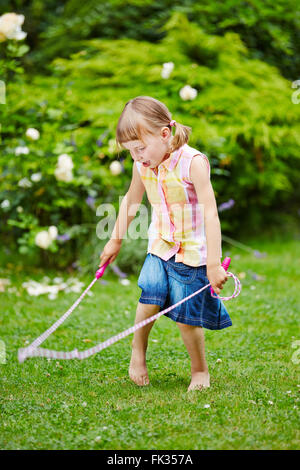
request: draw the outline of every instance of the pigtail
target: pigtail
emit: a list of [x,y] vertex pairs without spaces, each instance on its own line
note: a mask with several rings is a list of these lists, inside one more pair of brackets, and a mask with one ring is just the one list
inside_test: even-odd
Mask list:
[[172,152],[176,150],[188,142],[190,133],[191,133],[192,129],[191,127],[181,124],[176,121],[175,125],[170,128],[175,127],[175,133],[171,141],[171,146],[170,151]]

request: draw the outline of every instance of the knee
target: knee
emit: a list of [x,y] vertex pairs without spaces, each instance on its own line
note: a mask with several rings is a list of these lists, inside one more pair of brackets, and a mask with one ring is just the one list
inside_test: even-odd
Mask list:
[[159,305],[153,304],[146,304],[139,302],[138,305],[138,311],[140,311],[145,312],[143,313],[147,316],[155,315],[154,314],[159,312],[161,308]]
[[185,324],[178,322],[176,322],[180,330],[184,332],[194,331],[198,329],[202,329],[202,326],[198,326]]
[[193,327],[190,325],[185,324],[178,322],[176,322],[177,325],[180,331],[183,333],[191,331]]

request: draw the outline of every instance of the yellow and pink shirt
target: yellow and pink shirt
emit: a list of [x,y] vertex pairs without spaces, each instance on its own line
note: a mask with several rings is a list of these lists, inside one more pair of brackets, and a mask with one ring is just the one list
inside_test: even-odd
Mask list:
[[188,145],[184,144],[155,168],[144,167],[140,162],[135,162],[146,191],[148,199],[152,207],[152,219],[148,231],[148,242],[147,253],[153,253],[166,261],[175,254],[175,262],[180,262],[195,267],[207,264],[207,250],[204,217],[204,205],[199,204],[195,188],[190,177],[190,169],[192,158],[196,155],[200,155],[205,159],[210,177],[210,164],[206,155]]

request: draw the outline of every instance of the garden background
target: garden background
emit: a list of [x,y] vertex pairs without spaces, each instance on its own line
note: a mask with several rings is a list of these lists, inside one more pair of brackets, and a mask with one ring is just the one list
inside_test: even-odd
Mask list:
[[[299,445],[298,425],[299,367],[298,350],[300,343],[298,321],[300,178],[300,108],[299,7],[295,0],[273,2],[266,0],[213,2],[208,0],[154,1],[111,1],[1,0],[0,9],[0,107],[1,116],[0,155],[1,317],[1,448],[203,449],[262,448],[296,449]],[[126,378],[131,337],[85,361],[50,361],[31,358],[22,365],[17,362],[17,350],[32,341],[68,309],[94,276],[105,241],[97,236],[96,229],[101,218],[97,208],[104,203],[112,203],[118,213],[119,200],[129,188],[133,162],[128,152],[117,153],[115,142],[116,123],[126,101],[138,95],[150,95],[164,102],[175,120],[193,128],[189,144],[208,156],[222,230],[224,255],[232,256],[231,269],[243,283],[241,295],[227,304],[234,326],[219,333],[206,330],[208,362],[212,370],[212,389],[186,397],[190,363],[176,327],[165,317],[154,328],[149,351],[150,389],[138,389]],[[137,278],[146,254],[147,239],[126,239],[118,257],[71,318],[47,342],[46,346],[64,350],[96,344],[133,324],[138,296]],[[221,295],[231,295],[234,285],[229,279]]]

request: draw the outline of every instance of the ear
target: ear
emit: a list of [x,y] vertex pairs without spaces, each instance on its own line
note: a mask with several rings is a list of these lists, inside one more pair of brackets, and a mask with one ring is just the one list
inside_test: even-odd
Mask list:
[[161,132],[161,136],[164,138],[169,138],[171,135],[171,130],[166,126],[164,127],[162,127]]

